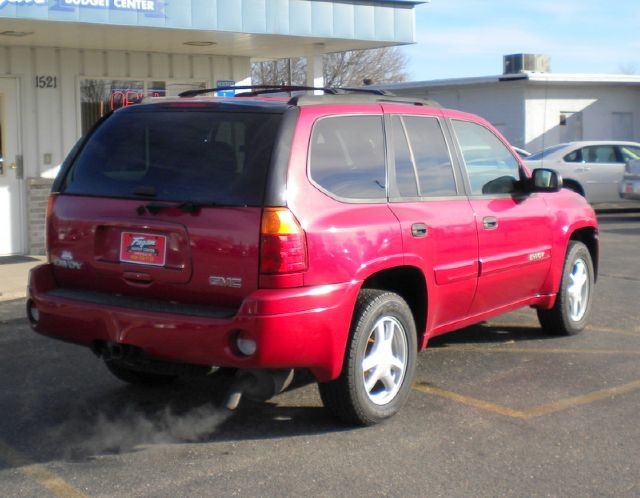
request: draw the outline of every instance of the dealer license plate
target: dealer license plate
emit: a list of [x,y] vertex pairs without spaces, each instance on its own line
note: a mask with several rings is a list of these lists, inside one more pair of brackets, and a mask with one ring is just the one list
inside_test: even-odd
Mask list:
[[127,232],[123,232],[121,238],[120,261],[139,264],[158,266],[164,266],[166,261],[166,236],[153,234]]

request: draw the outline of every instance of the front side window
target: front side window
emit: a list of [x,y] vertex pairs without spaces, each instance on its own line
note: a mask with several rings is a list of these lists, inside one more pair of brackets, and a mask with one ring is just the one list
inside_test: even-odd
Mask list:
[[507,146],[488,129],[480,124],[468,121],[452,120],[453,125],[462,153],[473,195],[511,194],[517,189],[517,183],[520,179],[520,173],[519,164]]
[[640,147],[632,146],[624,145],[626,146],[620,146],[620,151],[622,156],[622,160],[625,162],[632,160],[636,160],[640,159]]
[[314,125],[311,140],[309,166],[310,177],[321,188],[339,198],[358,200],[379,200],[386,199],[386,174],[382,116],[337,116],[319,119]]

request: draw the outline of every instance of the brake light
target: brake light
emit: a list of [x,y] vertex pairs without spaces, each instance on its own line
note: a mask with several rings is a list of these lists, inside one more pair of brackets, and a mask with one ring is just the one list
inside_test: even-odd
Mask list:
[[53,216],[54,208],[55,201],[57,197],[57,193],[51,193],[48,198],[45,221],[45,250],[47,255],[49,255],[49,250],[51,247],[53,242],[52,237],[53,236],[52,231],[51,220]]
[[260,273],[274,275],[307,271],[307,251],[305,234],[300,225],[291,212],[285,208],[265,208],[262,215],[260,249]]

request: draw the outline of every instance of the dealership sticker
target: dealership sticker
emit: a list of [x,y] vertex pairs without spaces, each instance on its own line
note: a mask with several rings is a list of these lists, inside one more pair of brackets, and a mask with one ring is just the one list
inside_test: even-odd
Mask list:
[[166,258],[166,236],[161,235],[123,232],[121,238],[120,261],[132,263],[159,266],[164,266]]

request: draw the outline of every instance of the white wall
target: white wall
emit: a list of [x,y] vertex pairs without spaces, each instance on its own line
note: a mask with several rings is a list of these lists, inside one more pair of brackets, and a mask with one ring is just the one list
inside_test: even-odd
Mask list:
[[[213,86],[218,79],[242,81],[250,77],[250,59],[243,57],[207,56],[155,53],[103,51],[71,49],[16,47],[0,47],[0,75],[18,77],[20,84],[21,140],[25,169],[25,177],[34,177],[60,163],[81,134],[79,82],[80,78],[112,78],[146,80],[161,80],[169,82],[205,82],[207,86]],[[35,81],[36,75],[53,76],[57,78],[57,88],[36,88]],[[51,165],[44,164],[45,154],[51,154]]]
[[612,84],[600,85],[550,85],[536,84],[528,86],[526,93],[526,139],[528,150],[535,151],[563,141],[563,130],[560,124],[560,114],[564,112],[582,112],[582,140],[614,140],[614,113],[633,113],[633,140],[640,141],[640,89],[636,86],[625,86]]
[[459,110],[478,115],[488,121],[498,129],[512,145],[522,147],[525,141],[524,116],[524,87],[517,83],[503,82],[475,86],[459,85],[454,85],[447,87],[430,87],[419,90],[411,90],[391,89],[396,95],[419,96],[434,100],[444,107]]

